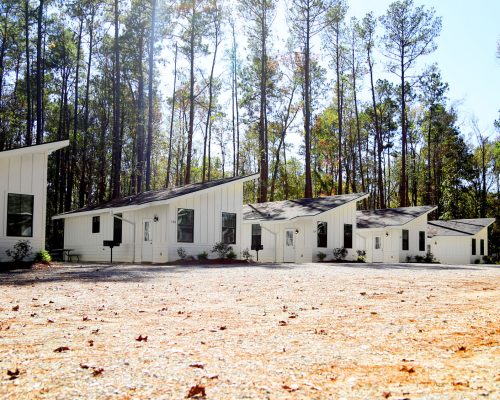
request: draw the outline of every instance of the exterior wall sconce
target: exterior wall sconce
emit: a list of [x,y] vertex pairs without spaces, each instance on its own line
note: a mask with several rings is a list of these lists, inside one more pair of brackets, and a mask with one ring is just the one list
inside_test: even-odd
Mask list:
[[298,234],[299,232],[299,230],[297,229],[295,229],[295,234]]
[[387,233],[386,231],[385,236],[388,237],[389,235],[388,231]]
[[154,222],[158,222],[159,220],[158,214],[157,216],[155,213],[153,220]]

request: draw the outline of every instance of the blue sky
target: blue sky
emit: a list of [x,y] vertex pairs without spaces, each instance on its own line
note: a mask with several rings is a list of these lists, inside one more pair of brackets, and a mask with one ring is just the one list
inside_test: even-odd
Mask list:
[[[474,115],[478,120],[479,127],[487,134],[494,134],[493,121],[499,117],[500,101],[500,61],[496,56],[496,48],[497,42],[500,38],[500,0],[478,0],[474,2],[462,0],[414,0],[415,5],[423,5],[427,8],[433,7],[437,15],[442,17],[443,26],[441,34],[437,40],[438,48],[434,53],[423,58],[424,64],[438,63],[444,81],[448,82],[450,88],[448,95],[449,103],[455,105],[459,113],[459,124],[463,133],[467,135],[471,130],[471,119]],[[361,18],[369,11],[373,11],[376,16],[384,14],[392,0],[348,0],[351,15]]]

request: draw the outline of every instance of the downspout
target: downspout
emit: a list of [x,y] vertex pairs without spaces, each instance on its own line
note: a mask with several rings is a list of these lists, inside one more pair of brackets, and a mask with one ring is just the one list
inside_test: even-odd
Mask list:
[[130,224],[133,226],[133,261],[131,262],[135,263],[136,261],[136,256],[135,258],[136,252],[136,223],[132,221],[126,219],[115,214],[114,214],[112,210],[110,210],[110,213],[113,217]]

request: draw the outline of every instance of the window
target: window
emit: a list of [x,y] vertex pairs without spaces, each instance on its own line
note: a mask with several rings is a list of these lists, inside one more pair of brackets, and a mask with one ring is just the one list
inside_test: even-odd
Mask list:
[[177,216],[177,242],[194,243],[194,209],[178,209]]
[[[114,222],[113,223],[113,242],[121,244],[122,242],[122,219],[121,221],[122,214],[115,214],[113,218]],[[121,218],[116,218],[116,217],[120,217]]]
[[484,239],[480,239],[480,255],[484,255]]
[[232,213],[228,213],[222,212],[222,242],[226,244],[236,244],[236,214]]
[[317,225],[317,247],[320,248],[326,248],[327,246],[327,222],[318,222]]
[[474,237],[472,240],[472,255],[476,255],[476,240]]
[[425,251],[425,240],[426,242],[425,232],[423,231],[419,231],[419,251]]
[[92,219],[92,233],[99,233],[100,231],[100,216],[94,216]]
[[262,233],[260,224],[252,224],[252,228],[251,249],[254,250],[260,250],[261,246]]
[[344,224],[344,248],[352,248],[352,224]]
[[381,238],[380,236],[376,236],[375,239],[375,246],[374,246],[376,250],[382,249],[381,248]]
[[33,213],[34,195],[15,194],[9,193],[7,203],[7,228],[6,232],[7,236],[28,237],[33,237]]
[[402,230],[402,250],[409,250],[409,231],[407,230]]

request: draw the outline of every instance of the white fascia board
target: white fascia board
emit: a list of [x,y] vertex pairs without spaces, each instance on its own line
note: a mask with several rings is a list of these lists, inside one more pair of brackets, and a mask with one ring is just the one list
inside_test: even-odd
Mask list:
[[39,154],[49,154],[55,151],[68,146],[69,144],[69,140],[61,140],[63,141],[51,142],[42,144],[7,150],[0,152],[0,158],[14,157],[19,156],[38,153]]

